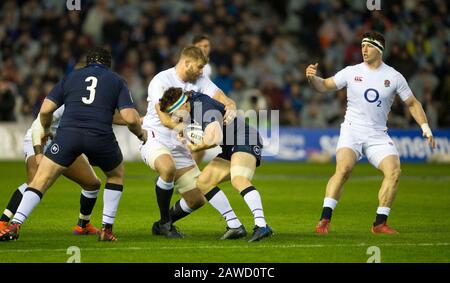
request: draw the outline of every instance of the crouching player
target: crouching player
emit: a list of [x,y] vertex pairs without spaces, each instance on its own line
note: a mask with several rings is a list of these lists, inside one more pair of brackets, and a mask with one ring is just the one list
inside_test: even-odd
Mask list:
[[[72,231],[76,235],[89,235],[96,234],[100,231],[90,223],[91,214],[96,202],[101,184],[100,180],[96,175],[93,169],[84,155],[80,155],[68,168],[63,174],[64,176],[80,185],[82,189],[80,197],[80,212],[78,222]],[[32,126],[27,132],[23,140],[27,177],[27,182],[19,186],[14,192],[10,199],[6,208],[0,218],[0,231],[6,229],[10,221],[16,212],[22,199],[25,190],[33,179],[43,155],[50,142],[49,140],[44,146],[38,132],[39,131],[40,115],[34,122]],[[64,104],[53,113],[53,118],[51,124],[51,133],[55,133],[59,125],[59,122],[64,112]]]
[[188,147],[194,152],[214,147],[220,145],[223,152],[213,159],[204,169],[198,178],[197,187],[206,195],[213,191],[219,183],[231,179],[232,186],[241,194],[254,216],[255,228],[249,242],[258,241],[273,234],[272,230],[267,224],[265,219],[260,194],[251,183],[256,167],[260,166],[262,145],[258,131],[247,124],[242,116],[237,115],[233,122],[224,125],[222,121],[225,113],[225,108],[223,104],[201,93],[195,92],[185,92],[180,88],[170,88],[165,91],[160,101],[160,111],[170,114],[173,118],[182,120],[186,123],[196,123],[204,132],[203,139],[197,144],[188,141]]
[[87,66],[71,73],[58,82],[43,102],[40,111],[41,139],[49,130],[53,114],[57,108],[64,104],[65,110],[55,137],[45,153],[34,177],[25,192],[16,213],[9,226],[0,233],[0,240],[8,241],[18,239],[21,226],[33,210],[40,202],[44,194],[60,175],[67,170],[80,155],[85,154],[92,163],[100,167],[106,176],[106,183],[104,191],[103,224],[99,236],[100,241],[117,241],[112,231],[123,188],[124,167],[122,154],[112,129],[112,123],[114,114],[117,109],[131,132],[145,143],[147,139],[147,132],[142,129],[138,113],[135,109],[127,86],[124,80],[110,70],[111,64],[111,54],[103,48],[92,48],[87,55]]

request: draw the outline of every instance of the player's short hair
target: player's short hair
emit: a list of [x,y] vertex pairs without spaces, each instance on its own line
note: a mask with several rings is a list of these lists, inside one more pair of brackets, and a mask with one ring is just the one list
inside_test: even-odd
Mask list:
[[382,50],[384,50],[385,46],[385,39],[383,35],[383,34],[380,33],[375,31],[367,31],[369,32],[365,32],[362,37],[363,40],[367,38],[368,39],[374,40],[377,42],[381,43],[381,45],[379,48]]
[[95,47],[88,50],[86,58],[86,63],[89,64],[99,63],[105,65],[109,67],[111,67],[111,53],[107,50],[101,47]]
[[190,45],[188,46],[187,46],[182,50],[180,58],[187,57],[196,60],[201,60],[203,64],[204,64],[208,63],[208,59],[207,57],[200,48],[195,46],[196,45]]
[[206,40],[210,41],[210,40],[209,36],[208,36],[204,34],[198,34],[200,35],[196,35],[193,37],[192,44],[194,44],[194,45],[204,40]]
[[169,109],[178,101],[183,94],[187,95],[187,100],[188,102],[192,94],[192,91],[183,92],[183,88],[180,88],[172,87],[167,89],[164,93],[162,97],[159,101],[160,105],[160,109],[162,112],[169,113]]

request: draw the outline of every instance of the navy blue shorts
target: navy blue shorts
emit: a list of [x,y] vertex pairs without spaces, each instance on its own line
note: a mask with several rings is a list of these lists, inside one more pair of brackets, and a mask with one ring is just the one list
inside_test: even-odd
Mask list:
[[231,160],[231,156],[236,152],[244,152],[248,153],[252,155],[256,158],[256,167],[260,166],[261,160],[261,151],[263,147],[258,141],[258,145],[221,145],[222,151],[223,152],[216,156],[218,157],[227,160]]
[[61,166],[68,167],[74,162],[76,158],[82,154],[86,155],[91,165],[100,167],[104,172],[108,172],[117,167],[122,162],[123,158],[120,148],[116,140],[114,133],[108,134],[100,134],[94,133],[88,130],[71,128],[58,128],[56,135],[50,145],[45,152],[45,156]]

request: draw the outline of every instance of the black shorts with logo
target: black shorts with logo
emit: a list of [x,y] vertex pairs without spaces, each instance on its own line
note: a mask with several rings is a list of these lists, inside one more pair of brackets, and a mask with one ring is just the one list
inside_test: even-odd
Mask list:
[[50,159],[61,166],[68,167],[82,154],[86,155],[91,165],[100,167],[105,172],[110,171],[118,166],[122,162],[123,158],[120,148],[116,140],[114,133],[106,134],[99,134],[86,129],[68,128],[58,128],[56,135],[44,154]]
[[227,160],[231,160],[231,156],[236,152],[244,152],[248,153],[252,155],[256,158],[256,167],[260,166],[261,160],[261,153],[263,146],[259,139],[257,143],[258,144],[250,145],[221,145],[222,151],[217,157]]

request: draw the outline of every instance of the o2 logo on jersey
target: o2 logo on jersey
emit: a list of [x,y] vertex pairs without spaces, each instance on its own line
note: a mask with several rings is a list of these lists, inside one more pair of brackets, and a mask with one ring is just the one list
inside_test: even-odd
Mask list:
[[58,144],[53,144],[50,149],[52,154],[57,154],[59,152],[59,148]]
[[381,101],[378,100],[380,95],[379,94],[379,93],[376,89],[370,88],[366,90],[364,94],[364,97],[369,103],[373,103],[378,102],[377,105],[377,107],[381,107]]

